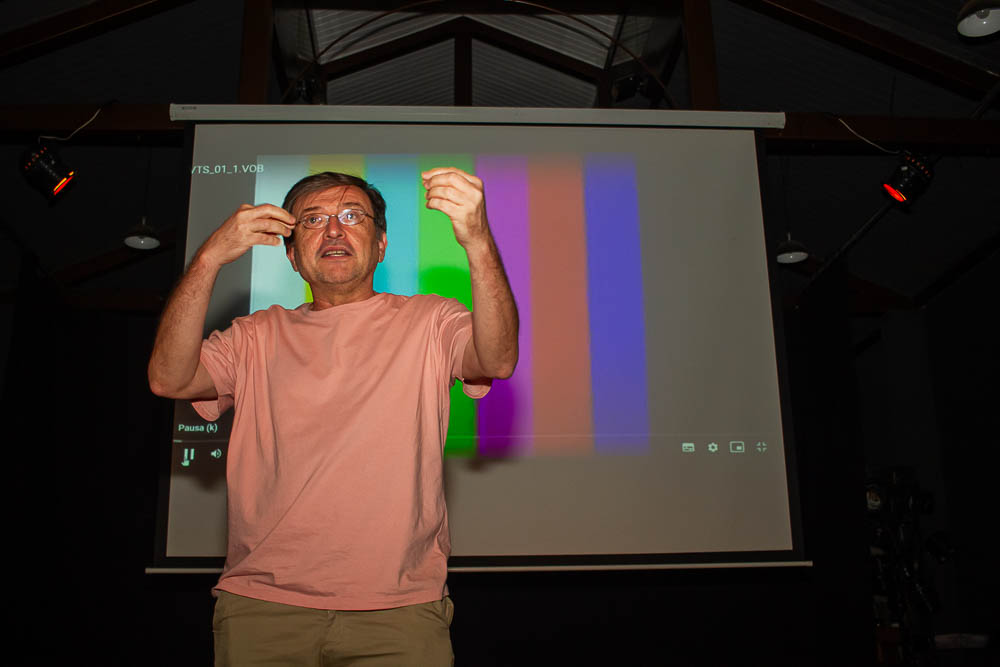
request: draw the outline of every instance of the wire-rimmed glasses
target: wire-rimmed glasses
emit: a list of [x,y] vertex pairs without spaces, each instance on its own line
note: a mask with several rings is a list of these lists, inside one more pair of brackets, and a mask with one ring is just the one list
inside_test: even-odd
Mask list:
[[348,208],[343,210],[336,214],[308,213],[297,220],[297,224],[309,229],[316,229],[325,228],[329,222],[331,218],[336,218],[343,226],[353,226],[362,222],[366,217],[374,217],[364,211],[359,209]]

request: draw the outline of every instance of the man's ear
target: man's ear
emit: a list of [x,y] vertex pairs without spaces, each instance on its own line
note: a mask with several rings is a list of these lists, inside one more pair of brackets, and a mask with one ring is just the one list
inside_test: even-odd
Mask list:
[[299,270],[297,266],[295,251],[295,247],[294,243],[289,243],[291,244],[286,245],[286,255],[292,265],[294,271],[298,272]]
[[380,238],[378,242],[378,262],[381,263],[384,259],[387,243],[387,236],[385,232],[382,232]]

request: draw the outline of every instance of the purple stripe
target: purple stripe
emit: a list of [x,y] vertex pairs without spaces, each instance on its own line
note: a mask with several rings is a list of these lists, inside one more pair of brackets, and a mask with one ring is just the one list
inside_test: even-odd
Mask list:
[[487,155],[477,158],[476,173],[484,182],[490,226],[500,252],[518,307],[520,320],[519,341],[520,355],[516,371],[510,380],[495,380],[491,391],[478,405],[479,454],[494,457],[525,452],[530,446],[533,429],[532,388],[530,249],[527,163],[524,157]]

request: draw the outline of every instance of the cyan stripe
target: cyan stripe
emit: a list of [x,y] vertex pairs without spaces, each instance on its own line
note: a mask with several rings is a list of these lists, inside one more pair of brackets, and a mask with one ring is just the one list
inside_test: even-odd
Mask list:
[[409,296],[417,293],[419,276],[419,210],[417,206],[420,181],[417,155],[368,155],[366,159],[366,180],[380,191],[387,204],[387,245],[385,259],[376,270],[374,288],[378,292],[387,292]]
[[[286,308],[295,308],[303,303],[303,281],[292,268],[282,246],[254,246],[251,251],[252,266],[250,292],[250,313],[278,304]],[[309,174],[309,156],[275,156],[259,156],[258,161],[264,169],[256,175],[254,205],[267,203],[280,206],[288,190],[299,180]]]

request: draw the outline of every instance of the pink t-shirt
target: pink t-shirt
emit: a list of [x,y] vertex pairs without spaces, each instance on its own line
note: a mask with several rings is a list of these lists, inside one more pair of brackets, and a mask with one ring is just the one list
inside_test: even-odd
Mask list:
[[[202,345],[201,360],[213,379],[220,398],[193,403],[198,413],[211,420],[233,405],[235,412],[228,456],[228,554],[217,588],[252,598],[321,609],[358,610],[385,609],[443,598],[450,541],[442,480],[442,457],[448,422],[450,385],[461,376],[463,353],[471,335],[471,313],[457,301],[431,295],[408,297],[379,293],[365,301],[314,311],[308,303],[292,311],[276,306],[235,320],[227,331],[213,333]],[[490,385],[465,385],[465,393],[476,399],[485,395]]]

